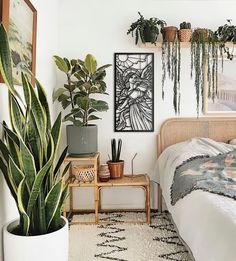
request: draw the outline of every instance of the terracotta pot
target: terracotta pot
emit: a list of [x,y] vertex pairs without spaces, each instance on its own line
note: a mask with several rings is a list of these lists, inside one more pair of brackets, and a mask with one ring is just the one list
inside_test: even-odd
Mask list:
[[99,179],[101,182],[105,182],[109,181],[110,177],[110,173],[109,169],[108,164],[101,164],[99,170]]
[[121,161],[115,162],[109,161],[107,162],[110,172],[111,178],[114,179],[121,178],[123,177],[124,167],[124,162],[122,159]]
[[179,32],[179,36],[180,42],[190,42],[191,40],[192,33],[192,29],[180,29]]
[[162,30],[163,37],[163,41],[168,42],[174,42],[176,37],[177,37],[177,34],[178,28],[173,26],[167,26],[169,27],[164,27]]

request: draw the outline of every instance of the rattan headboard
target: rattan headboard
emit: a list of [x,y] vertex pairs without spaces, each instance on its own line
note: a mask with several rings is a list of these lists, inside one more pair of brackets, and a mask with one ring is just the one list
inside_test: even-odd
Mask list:
[[226,142],[231,139],[236,138],[236,117],[201,117],[199,118],[174,118],[166,120],[161,126],[160,133],[157,138],[158,149],[157,154],[160,155],[163,150],[169,146],[188,139],[195,137],[207,137],[219,141]]

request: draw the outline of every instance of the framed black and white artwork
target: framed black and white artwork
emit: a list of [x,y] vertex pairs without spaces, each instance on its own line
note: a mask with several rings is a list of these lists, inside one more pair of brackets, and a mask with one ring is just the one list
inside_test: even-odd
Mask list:
[[115,58],[115,123],[115,132],[150,132],[154,131],[154,53],[115,53],[114,60]]

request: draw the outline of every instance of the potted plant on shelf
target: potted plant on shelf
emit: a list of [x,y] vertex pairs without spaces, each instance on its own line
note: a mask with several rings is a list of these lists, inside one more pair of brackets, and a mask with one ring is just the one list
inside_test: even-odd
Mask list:
[[122,178],[123,177],[124,167],[124,161],[119,159],[121,158],[120,157],[122,145],[122,141],[120,138],[118,141],[118,146],[117,148],[116,140],[112,138],[111,143],[112,159],[107,162],[109,169],[111,178],[114,179],[118,178]]
[[0,169],[3,174],[10,191],[15,201],[19,214],[19,219],[4,226],[3,230],[4,252],[4,261],[38,261],[42,260],[47,261],[55,260],[60,261],[68,261],[68,223],[66,219],[61,217],[62,209],[67,193],[67,186],[63,180],[63,176],[69,167],[67,166],[62,174],[59,170],[67,152],[66,147],[54,168],[61,131],[61,113],[51,128],[50,112],[44,89],[36,79],[36,88],[34,89],[27,77],[22,73],[22,82],[24,98],[21,97],[14,87],[12,73],[10,50],[6,32],[2,24],[0,24],[0,72],[3,79],[9,90],[9,111],[11,127],[3,122],[4,139],[0,141]]
[[88,53],[84,61],[77,59],[73,59],[70,61],[66,58],[62,58],[58,56],[54,56],[54,60],[59,70],[66,74],[67,82],[64,86],[65,87],[54,90],[53,97],[53,101],[59,101],[65,110],[70,105],[70,112],[64,117],[64,121],[68,121],[74,123],[66,126],[67,130],[67,141],[69,154],[73,154],[77,155],[84,154],[91,154],[97,152],[97,125],[89,124],[92,121],[100,119],[96,114],[108,110],[108,105],[106,101],[94,99],[96,94],[106,94],[106,84],[104,80],[106,73],[105,69],[112,65],[108,64],[97,68],[97,62],[94,56]]
[[192,35],[191,44],[191,77],[195,76],[194,82],[196,94],[197,110],[198,115],[200,110],[199,106],[201,101],[203,111],[204,99],[205,98],[204,91],[204,87],[207,86],[208,92],[208,97],[214,101],[217,94],[218,84],[218,71],[219,65],[218,60],[222,55],[219,50],[219,45],[218,40],[215,33],[208,29],[203,28],[199,29],[195,29]]
[[[234,55],[234,44],[236,44],[236,26],[231,23],[232,20],[231,19],[227,19],[227,24],[225,24],[217,29],[215,33],[216,37],[217,37],[220,44],[219,46],[221,51],[222,52],[226,54],[227,59],[228,59],[232,60]],[[226,44],[227,42],[231,42],[233,45],[231,51],[230,49]]]
[[180,42],[190,42],[192,33],[191,24],[192,23],[186,22],[182,22],[180,25],[179,36]]
[[162,32],[163,37],[163,41],[166,42],[174,42],[178,36],[177,37],[178,28],[174,26],[167,26],[163,27],[161,32]]
[[135,36],[135,44],[137,44],[140,36],[142,43],[150,42],[153,44],[155,44],[157,40],[159,33],[159,28],[163,28],[166,23],[166,22],[157,18],[155,18],[145,19],[143,15],[139,12],[138,13],[140,17],[136,22],[132,23],[127,33],[128,34],[132,33],[132,36]]

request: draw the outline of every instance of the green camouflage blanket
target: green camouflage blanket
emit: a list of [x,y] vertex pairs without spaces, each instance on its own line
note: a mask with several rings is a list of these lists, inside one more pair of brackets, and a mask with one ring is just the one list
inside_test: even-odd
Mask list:
[[176,168],[174,176],[173,183],[171,187],[171,202],[173,206],[179,199],[184,197],[188,194],[195,190],[201,190],[216,194],[222,195],[236,200],[236,150],[215,156],[211,157],[204,155],[195,157],[188,160],[184,162]]

